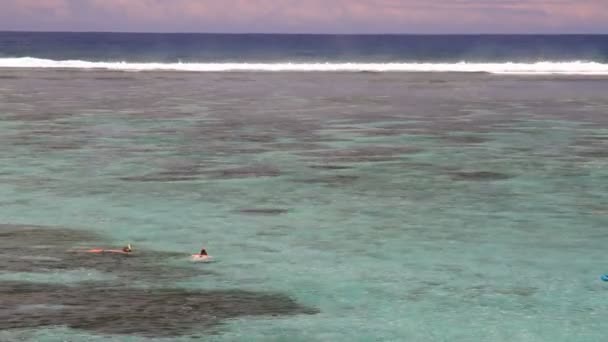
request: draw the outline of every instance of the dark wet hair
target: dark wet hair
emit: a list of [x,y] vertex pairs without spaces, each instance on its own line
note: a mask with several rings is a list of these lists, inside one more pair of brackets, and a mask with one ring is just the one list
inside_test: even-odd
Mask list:
[[200,253],[202,255],[208,255],[206,250],[207,249],[203,248]]

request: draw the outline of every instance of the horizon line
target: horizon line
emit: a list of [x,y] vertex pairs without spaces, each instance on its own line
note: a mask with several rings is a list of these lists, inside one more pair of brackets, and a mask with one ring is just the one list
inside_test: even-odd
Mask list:
[[173,34],[177,35],[181,34],[190,35],[267,35],[302,36],[306,35],[311,36],[409,36],[577,36],[588,35],[603,36],[608,36],[608,32],[604,33],[583,32],[579,33],[571,32],[556,33],[540,32],[516,33],[503,32],[497,33],[456,33],[452,32],[440,33],[397,33],[393,32],[363,33],[333,33],[329,32],[323,33],[301,32],[292,32],[288,33],[282,32],[219,32],[173,31],[166,32],[158,31],[134,31],[90,30],[77,30],[73,31],[65,30],[22,30],[0,29],[0,33],[66,33],[70,34],[75,33],[80,33],[97,34],[102,33],[125,34]]

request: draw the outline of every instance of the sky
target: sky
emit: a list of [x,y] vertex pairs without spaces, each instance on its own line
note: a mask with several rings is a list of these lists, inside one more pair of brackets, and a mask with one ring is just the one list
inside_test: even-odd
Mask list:
[[608,0],[0,0],[0,30],[55,31],[173,32],[283,33],[608,33]]

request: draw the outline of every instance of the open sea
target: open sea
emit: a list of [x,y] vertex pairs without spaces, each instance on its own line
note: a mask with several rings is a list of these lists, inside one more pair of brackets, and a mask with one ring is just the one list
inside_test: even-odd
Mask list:
[[[608,283],[599,279],[608,269],[608,35],[534,36],[397,36],[139,34],[0,32],[0,341],[159,341],[537,341],[568,342],[605,340],[608,329]],[[82,253],[83,248],[119,248],[131,242],[135,251],[130,256]],[[188,258],[205,247],[214,261],[194,264]]]

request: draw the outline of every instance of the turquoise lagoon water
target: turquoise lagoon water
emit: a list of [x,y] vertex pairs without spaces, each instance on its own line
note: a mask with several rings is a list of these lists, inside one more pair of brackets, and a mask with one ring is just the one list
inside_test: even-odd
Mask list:
[[[608,271],[606,255],[608,212],[608,80],[600,78],[466,74],[284,73],[127,73],[103,71],[2,71],[0,75],[0,215],[5,232],[36,228],[49,233],[48,246],[39,247],[17,233],[2,236],[5,259],[12,245],[26,246],[30,258],[0,266],[0,284],[38,284],[38,293],[47,295],[45,286],[68,286],[74,294],[93,283],[99,296],[98,309],[116,313],[116,317],[94,316],[95,324],[79,326],[42,315],[27,315],[21,306],[0,305],[0,318],[18,315],[21,325],[2,325],[0,341],[166,341],[598,341],[606,335],[606,285],[598,277]],[[100,288],[114,284],[131,289],[179,289],[211,297],[210,291],[244,291],[282,296],[267,313],[251,314],[246,310],[211,324],[205,322],[218,306],[204,306],[197,312],[166,309],[167,322],[194,317],[191,325],[161,335],[162,323],[147,322],[146,317],[119,314],[142,298],[125,293],[106,308]],[[117,248],[128,242],[148,257],[90,259],[64,250],[94,244]],[[213,263],[192,265],[187,257],[201,249],[204,245],[215,258]],[[82,232],[83,237],[54,242],[53,232],[64,234],[66,229]],[[131,331],[115,332],[111,326],[131,319]],[[34,262],[46,258],[61,259],[61,268]],[[86,240],[91,232],[100,235],[99,241]],[[149,304],[157,314],[164,306]],[[0,298],[10,298],[5,287]]]

